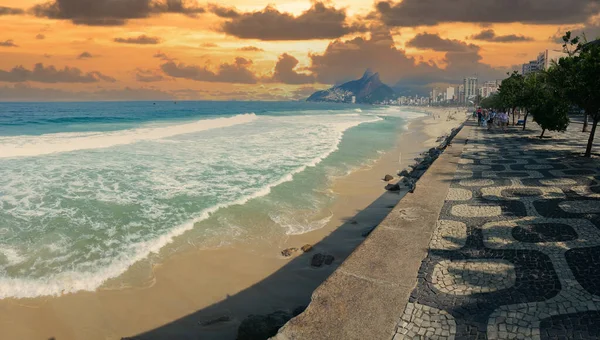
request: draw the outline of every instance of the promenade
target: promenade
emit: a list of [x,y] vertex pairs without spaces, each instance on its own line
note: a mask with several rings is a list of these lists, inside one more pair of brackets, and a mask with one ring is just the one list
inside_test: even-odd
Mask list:
[[475,127],[471,129],[429,246],[429,251],[419,270],[417,283],[401,317],[394,339],[600,339],[600,160],[581,158],[588,135],[579,132],[580,126],[574,125],[566,134],[552,133],[553,139],[543,140],[532,138],[532,134],[514,130],[509,134],[493,133]]
[[[469,121],[452,144],[418,183],[415,193],[404,198],[372,234],[313,295],[312,301],[305,313],[291,320],[276,336],[276,340],[303,339],[586,339],[600,338],[600,158],[586,159],[582,156],[589,135],[580,132],[581,126],[575,124],[565,133],[548,133],[551,139],[538,140],[535,122],[530,124],[530,132],[511,127],[507,133],[486,131]],[[600,149],[597,141],[595,151]]]

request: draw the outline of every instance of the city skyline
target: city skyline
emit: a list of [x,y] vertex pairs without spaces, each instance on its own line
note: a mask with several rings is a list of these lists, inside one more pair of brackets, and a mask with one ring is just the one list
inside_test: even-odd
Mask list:
[[18,99],[23,100],[220,100],[237,99],[266,100],[296,100],[305,98],[311,93],[360,76],[367,67],[380,73],[384,82],[414,93],[441,84],[453,84],[475,73],[482,81],[498,79],[512,70],[522,70],[522,64],[537,57],[540,51],[560,49],[560,36],[567,30],[584,31],[593,39],[600,31],[600,7],[596,3],[580,0],[570,4],[529,0],[518,9],[507,10],[501,1],[484,0],[481,14],[472,16],[463,11],[471,2],[441,3],[436,6],[414,0],[367,3],[355,0],[329,2],[286,0],[270,6],[268,1],[249,1],[237,0],[220,3],[174,0],[165,1],[137,0],[108,1],[54,0],[0,0],[0,100]]

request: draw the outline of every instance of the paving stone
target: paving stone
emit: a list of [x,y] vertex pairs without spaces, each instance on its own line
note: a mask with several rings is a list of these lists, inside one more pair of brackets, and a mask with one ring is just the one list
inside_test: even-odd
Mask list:
[[436,339],[600,339],[600,159],[583,159],[577,155],[586,141],[586,136],[572,129],[563,134],[558,134],[550,141],[531,138],[516,131],[504,134],[472,129],[431,240],[428,254],[421,264],[417,284],[401,317],[394,340],[418,338]]

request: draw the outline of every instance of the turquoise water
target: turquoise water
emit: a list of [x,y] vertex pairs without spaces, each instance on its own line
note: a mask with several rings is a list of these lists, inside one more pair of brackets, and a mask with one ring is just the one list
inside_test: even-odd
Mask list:
[[0,103],[0,298],[41,296],[96,289],[134,265],[155,262],[185,247],[208,248],[279,235],[301,234],[324,226],[331,216],[323,213],[335,198],[327,189],[330,180],[377,158],[380,152],[392,147],[407,120],[419,116],[398,108],[305,103],[217,102],[129,102],[125,103]]

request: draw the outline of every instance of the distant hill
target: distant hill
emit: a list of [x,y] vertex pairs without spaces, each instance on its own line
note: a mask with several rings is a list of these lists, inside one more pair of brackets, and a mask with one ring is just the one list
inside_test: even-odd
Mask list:
[[397,97],[393,89],[381,82],[378,73],[373,73],[368,69],[360,79],[351,81],[331,88],[327,90],[317,91],[306,100],[312,102],[351,102],[354,95],[356,98],[356,103],[372,104],[388,100],[395,100]]

